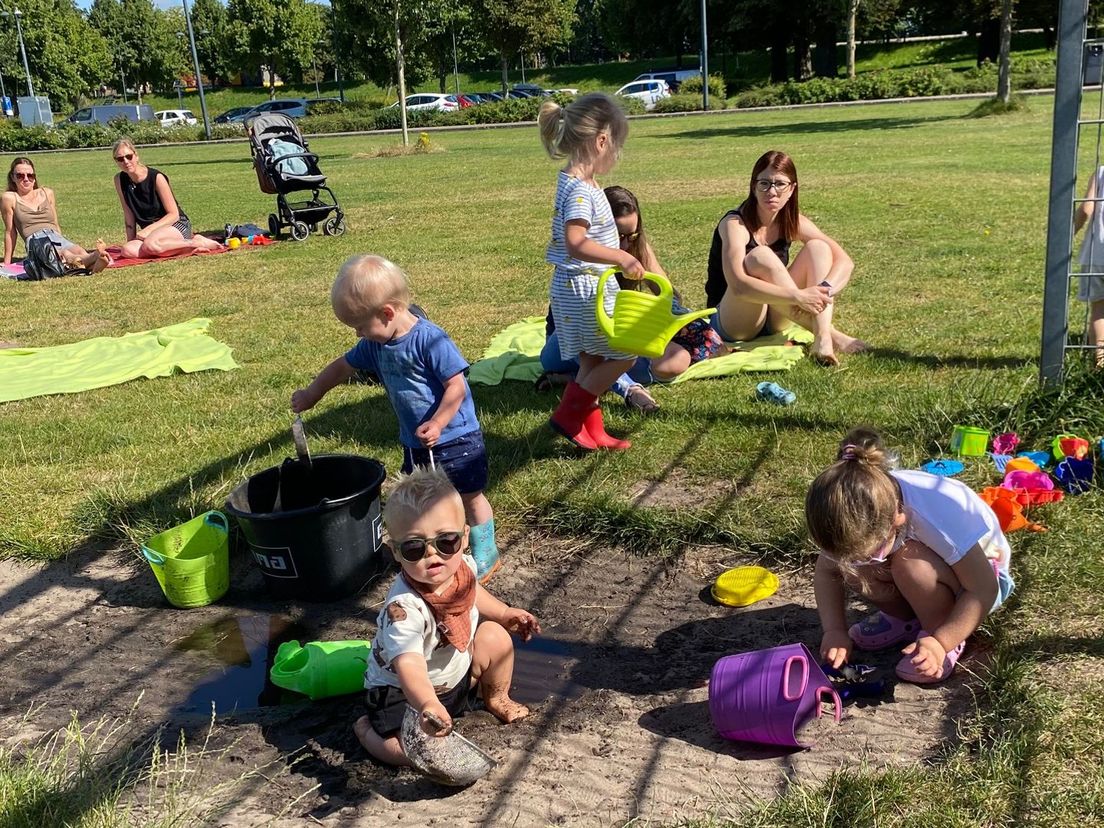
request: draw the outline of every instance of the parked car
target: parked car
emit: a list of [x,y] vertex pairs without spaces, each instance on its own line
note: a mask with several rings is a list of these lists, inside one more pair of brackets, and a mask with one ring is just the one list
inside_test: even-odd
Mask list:
[[267,101],[252,108],[245,116],[243,120],[247,122],[255,116],[268,112],[276,112],[292,118],[301,118],[306,116],[308,112],[306,98],[287,98],[285,99],[276,99]]
[[193,113],[189,110],[177,110],[164,110],[155,112],[155,116],[162,127],[171,127],[183,125],[192,126],[197,125],[197,120]]
[[525,94],[529,97],[542,97],[552,94],[551,90],[547,90],[536,84],[523,83],[514,85],[513,90]]
[[152,107],[146,104],[125,104],[121,105],[98,105],[79,109],[66,119],[62,124],[88,125],[97,123],[106,124],[116,120],[125,119],[133,122],[157,120]]
[[699,67],[694,69],[672,69],[658,70],[641,74],[633,80],[639,81],[646,80],[661,80],[666,82],[672,92],[676,92],[681,84],[690,78],[701,76],[701,71]]
[[670,88],[667,82],[663,80],[645,80],[631,82],[621,87],[615,94],[623,97],[637,99],[643,103],[645,110],[651,110],[655,108],[657,101],[670,96]]
[[460,108],[467,108],[478,105],[482,102],[478,94],[472,93],[465,93],[456,96]]
[[497,102],[504,100],[502,94],[498,92],[486,92],[484,93],[479,93],[484,103]]
[[[455,96],[433,93],[416,93],[406,97],[406,107],[408,111],[415,110],[433,110],[445,112],[456,111],[460,106]],[[399,103],[397,100],[391,107],[398,107]]]
[[227,124],[242,123],[248,113],[252,111],[254,107],[247,106],[236,107],[226,111],[217,116],[214,120],[214,124]]
[[525,90],[509,89],[505,95],[505,99],[528,99],[534,97],[532,94]]
[[578,88],[560,88],[552,90],[547,90],[552,94],[560,94],[572,96],[575,96],[579,94]]

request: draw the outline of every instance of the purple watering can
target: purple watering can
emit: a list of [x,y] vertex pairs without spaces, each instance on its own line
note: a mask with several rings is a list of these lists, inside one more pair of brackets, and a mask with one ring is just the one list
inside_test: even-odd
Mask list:
[[714,727],[721,736],[728,739],[799,748],[812,747],[797,740],[796,731],[812,716],[821,717],[821,697],[826,695],[833,704],[835,722],[841,721],[842,701],[818,663],[804,644],[793,644],[723,657],[714,665],[709,686],[709,708]]

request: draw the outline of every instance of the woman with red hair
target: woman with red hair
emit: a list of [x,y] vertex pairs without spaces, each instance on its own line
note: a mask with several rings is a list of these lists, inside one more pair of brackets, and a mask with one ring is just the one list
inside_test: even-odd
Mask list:
[[[821,364],[838,365],[837,352],[854,353],[863,350],[867,344],[836,329],[833,324],[834,300],[850,280],[854,263],[840,245],[799,212],[798,179],[794,162],[785,152],[769,151],[759,158],[752,171],[748,196],[738,209],[727,212],[716,227],[710,252],[706,288],[708,305],[717,308],[711,323],[725,343],[750,340],[764,333],[783,331],[791,320],[814,333],[809,355]],[[790,246],[795,241],[803,245],[790,262]]]

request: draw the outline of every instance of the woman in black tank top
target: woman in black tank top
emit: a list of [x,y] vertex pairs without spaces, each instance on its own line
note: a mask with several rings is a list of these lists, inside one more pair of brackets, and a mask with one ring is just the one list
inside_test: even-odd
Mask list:
[[[740,207],[725,214],[715,230],[709,255],[706,288],[708,304],[718,309],[711,320],[716,331],[726,342],[749,340],[767,331],[782,331],[793,321],[814,333],[809,355],[822,364],[838,365],[837,352],[852,353],[863,350],[867,344],[836,329],[833,324],[835,298],[850,280],[853,262],[843,248],[800,212],[798,202],[798,180],[793,160],[783,152],[769,151],[759,158],[753,169],[748,196]],[[803,245],[791,263],[790,246],[795,240]]]
[[159,171],[142,164],[132,141],[128,138],[122,138],[113,146],[113,155],[120,171],[115,180],[115,187],[123,210],[127,240],[121,250],[124,258],[150,258],[171,256],[201,250],[215,250],[223,248],[221,244],[204,236],[193,234],[189,219],[175,198],[167,177]]

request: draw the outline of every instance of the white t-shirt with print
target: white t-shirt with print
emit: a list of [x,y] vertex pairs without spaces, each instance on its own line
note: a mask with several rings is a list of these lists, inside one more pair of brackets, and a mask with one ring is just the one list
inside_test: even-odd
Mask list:
[[[425,657],[430,682],[438,692],[455,688],[466,674],[472,661],[471,646],[479,619],[478,611],[474,604],[470,612],[471,637],[467,649],[461,653],[441,634],[429,606],[421,596],[406,584],[405,578],[396,577],[377,619],[378,628],[372,643],[372,650],[365,675],[365,689],[382,685],[401,687],[398,677],[391,666],[395,658],[401,654],[415,652]],[[475,574],[477,565],[469,554],[463,554],[463,562]]]
[[1002,571],[1009,572],[1011,550],[994,511],[974,491],[958,480],[913,470],[896,470],[891,473],[900,486],[906,523],[906,537],[923,543],[950,565],[958,563],[975,544],[979,545],[988,558],[997,560]]

